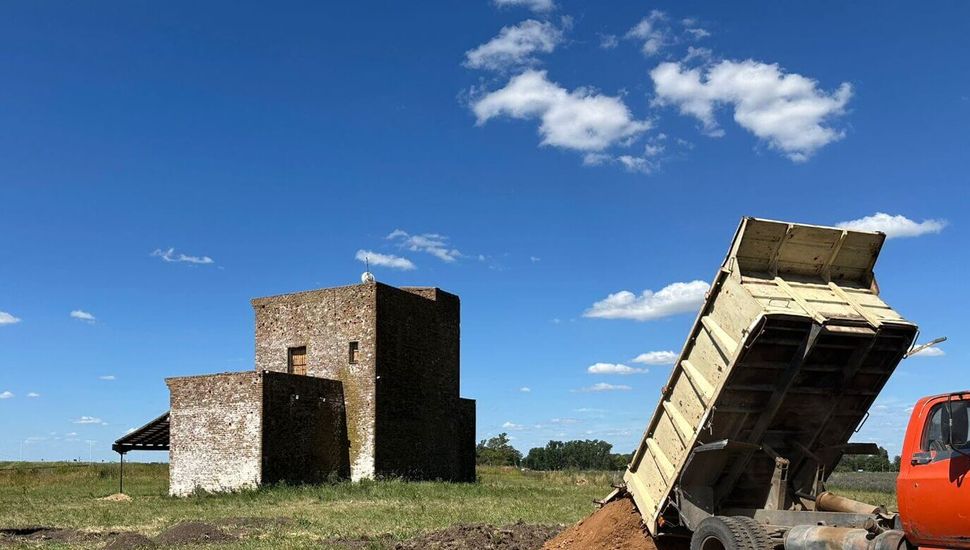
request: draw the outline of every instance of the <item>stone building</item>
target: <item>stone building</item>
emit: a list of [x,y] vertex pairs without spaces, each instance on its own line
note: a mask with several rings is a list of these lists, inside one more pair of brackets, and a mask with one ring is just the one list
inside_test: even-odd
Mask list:
[[[374,282],[254,299],[255,325],[255,371],[166,379],[172,395],[169,418],[171,494],[184,495],[196,490],[230,490],[272,482],[313,482],[339,475],[356,480],[381,476],[466,481],[475,480],[475,400],[460,398],[460,298],[434,287],[396,287]],[[124,438],[116,442],[116,450],[123,449]]]

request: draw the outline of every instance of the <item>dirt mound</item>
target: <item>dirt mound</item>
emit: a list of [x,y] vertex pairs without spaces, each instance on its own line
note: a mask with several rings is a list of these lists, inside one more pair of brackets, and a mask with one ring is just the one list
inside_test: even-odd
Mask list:
[[36,527],[10,528],[0,529],[0,543],[10,542],[14,543],[35,542],[48,542],[64,544],[81,543],[96,541],[101,537],[101,533],[80,531],[72,529],[66,529],[38,526]]
[[642,524],[641,517],[630,498],[622,498],[604,506],[583,520],[567,529],[551,540],[545,543],[542,550],[658,550],[656,546]]
[[227,534],[218,527],[211,524],[200,522],[181,522],[161,532],[155,539],[158,544],[165,545],[200,544],[208,543],[229,542],[235,538]]
[[133,532],[118,533],[105,547],[105,550],[128,550],[154,548],[156,547],[155,543],[147,537],[141,534]]
[[497,527],[481,524],[460,524],[414,538],[396,545],[395,550],[523,550],[539,550],[544,542],[561,530],[561,526],[551,526],[531,525],[520,522],[506,527]]

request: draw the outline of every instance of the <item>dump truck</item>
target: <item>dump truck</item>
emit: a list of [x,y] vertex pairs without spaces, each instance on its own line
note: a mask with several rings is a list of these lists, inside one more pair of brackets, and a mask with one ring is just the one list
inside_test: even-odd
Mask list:
[[[624,476],[624,484],[608,498],[629,493],[652,536],[691,536],[691,550],[805,550],[849,548],[881,550],[924,545],[970,549],[970,498],[958,470],[941,466],[931,475],[941,483],[931,490],[911,487],[925,484],[915,467],[951,456],[953,461],[966,460],[959,442],[966,446],[967,392],[929,398],[914,408],[910,432],[904,444],[904,472],[900,476],[899,505],[902,516],[883,507],[852,500],[826,490],[826,481],[844,454],[876,454],[876,445],[848,442],[868,417],[869,409],[901,360],[913,349],[919,330],[882,300],[872,269],[886,237],[881,233],[744,218],[734,238]],[[933,495],[958,498],[940,489],[944,484],[959,492],[961,512],[950,510]],[[923,427],[936,414],[938,449],[924,449],[930,428]],[[939,535],[940,523],[914,509],[950,514],[946,535]],[[944,433],[962,413],[963,436],[957,426]]]

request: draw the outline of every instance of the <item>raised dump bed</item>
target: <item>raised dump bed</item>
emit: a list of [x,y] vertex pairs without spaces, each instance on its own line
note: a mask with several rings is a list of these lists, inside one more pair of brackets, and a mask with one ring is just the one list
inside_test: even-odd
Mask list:
[[649,531],[655,535],[674,528],[694,529],[699,521],[711,515],[749,516],[770,524],[797,524],[802,522],[784,515],[812,509],[830,473],[844,453],[873,452],[872,446],[846,444],[864,419],[870,406],[915,339],[918,329],[881,300],[872,270],[885,238],[883,234],[745,218],[715,279],[624,478]]

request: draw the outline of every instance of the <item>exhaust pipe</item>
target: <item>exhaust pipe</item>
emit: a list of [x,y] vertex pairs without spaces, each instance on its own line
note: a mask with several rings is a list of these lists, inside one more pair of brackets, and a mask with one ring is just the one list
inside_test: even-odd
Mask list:
[[827,491],[821,493],[815,497],[815,507],[817,511],[842,512],[870,515],[886,513],[886,509],[881,506],[876,506],[840,496]]
[[876,535],[864,529],[810,525],[799,525],[789,530],[786,534],[784,540],[784,550],[896,550],[905,549],[907,545],[902,531],[896,530],[888,530]]

